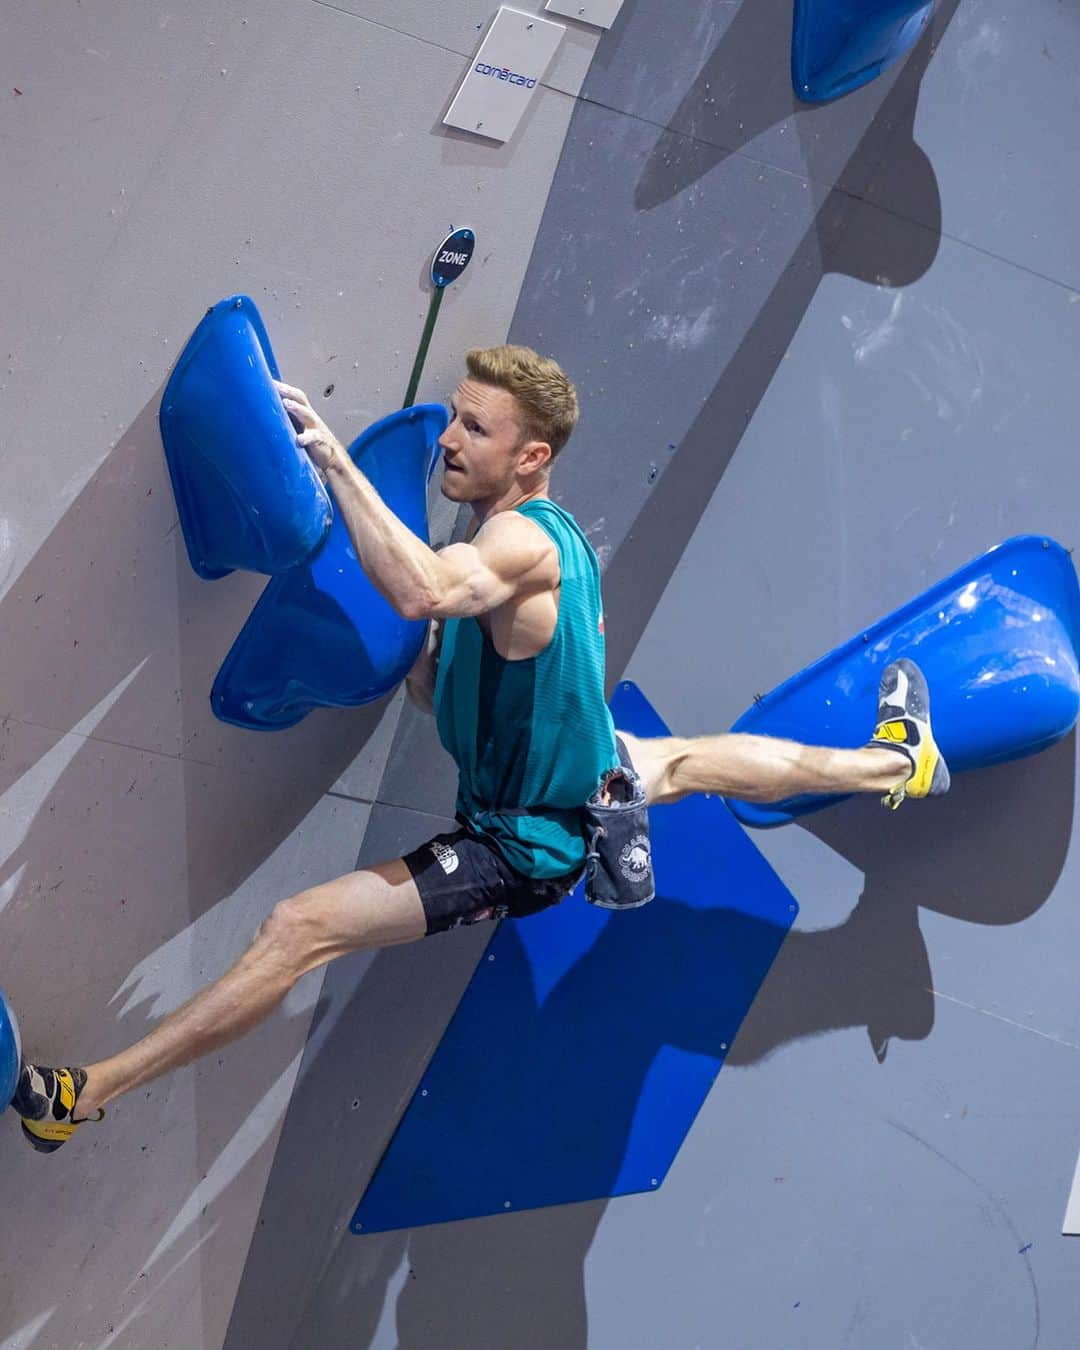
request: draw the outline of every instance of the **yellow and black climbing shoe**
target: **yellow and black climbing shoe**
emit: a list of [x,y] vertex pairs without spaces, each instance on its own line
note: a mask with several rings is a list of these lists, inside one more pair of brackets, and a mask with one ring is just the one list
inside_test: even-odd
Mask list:
[[[75,1118],[78,1097],[86,1082],[86,1073],[81,1067],[59,1068],[38,1067],[23,1061],[17,1089],[11,1104],[21,1119],[23,1133],[37,1151],[51,1153],[60,1147],[87,1118]],[[103,1109],[90,1119],[100,1121],[104,1116]]]
[[941,795],[948,791],[950,784],[949,770],[932,734],[928,685],[922,672],[913,661],[903,658],[885,667],[880,684],[876,728],[870,745],[901,751],[911,764],[911,772],[907,779],[890,789],[882,799],[882,804],[895,810],[906,797],[921,798]]

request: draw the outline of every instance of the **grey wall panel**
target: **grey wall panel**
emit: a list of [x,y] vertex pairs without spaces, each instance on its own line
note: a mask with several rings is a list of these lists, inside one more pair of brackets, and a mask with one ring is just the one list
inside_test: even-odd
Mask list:
[[[95,732],[103,738],[208,765],[260,771],[282,763],[281,748],[292,744],[302,764],[297,788],[310,773],[321,788],[320,771],[340,772],[367,734],[335,714],[325,714],[285,734],[281,741],[245,735],[212,719],[207,694],[219,665],[263,586],[263,578],[237,574],[212,587],[195,579],[184,552],[157,430],[155,401],[142,409],[112,452],[86,482],[0,599],[0,611],[11,654],[0,676],[0,707],[5,715],[64,732],[121,684],[124,688],[110,701]],[[36,484],[25,517],[19,512],[19,525],[33,541],[34,514],[52,515],[55,498]],[[10,481],[48,472],[9,453],[0,472]]]
[[[7,515],[21,510],[18,561],[24,561],[36,530],[52,522],[164,380],[177,349],[212,298],[247,288],[263,308],[282,366],[320,390],[331,378],[339,385],[327,409],[345,433],[401,398],[425,311],[424,263],[447,225],[467,216],[483,241],[481,259],[448,299],[429,374],[434,382],[455,375],[463,322],[478,340],[494,340],[507,322],[570,108],[565,98],[544,95],[534,102],[526,132],[514,147],[481,146],[451,133],[430,134],[439,105],[434,88],[457,64],[447,53],[322,6],[282,4],[274,24],[231,23],[182,120],[158,151],[152,187],[139,195],[98,269],[89,258],[83,303],[51,339],[66,380],[50,385],[46,370],[35,365],[9,393],[33,418],[34,433],[54,446],[47,493],[28,463],[4,500]],[[48,270],[56,203],[29,201],[19,271]],[[323,73],[318,100],[293,75],[296,50]],[[364,31],[365,79],[357,82],[349,39]],[[311,181],[292,182],[283,155],[310,166]],[[500,235],[483,246],[486,221],[499,221]],[[398,100],[403,83],[414,82],[422,97]],[[62,130],[36,151],[55,154]],[[471,297],[468,321],[455,312],[464,296]],[[30,308],[28,325],[54,328]],[[14,445],[23,428],[16,419],[6,433]],[[113,85],[113,117],[124,107]],[[51,496],[54,515],[40,514]]]
[[[1079,412],[1068,367],[1078,337],[1076,308],[1061,287],[947,241],[927,277],[903,290],[872,289],[836,276],[824,283],[705,515],[629,667],[632,676],[685,719],[685,732],[729,724],[752,699],[985,547],[1024,530],[1044,531],[1072,545],[1075,513],[1065,485],[1073,479],[1070,425]],[[944,921],[931,925],[943,948],[944,993],[1061,1036],[1077,1015],[1071,980],[1065,969],[1030,980],[1040,952],[1069,945],[1073,935],[1069,872],[1061,876],[1072,826],[1073,758],[1059,755],[1001,772],[1000,780],[962,785],[969,810],[942,827],[904,822],[898,840],[870,813],[836,827],[843,851],[864,871],[888,875],[887,857],[901,878],[885,894],[906,891],[905,852],[918,847],[934,860],[913,897],[933,910],[972,920],[975,930]],[[717,672],[706,698],[673,671],[669,652],[677,642],[693,669]],[[761,844],[772,858],[788,848],[782,835],[768,835]],[[808,826],[817,834],[833,828],[825,818]],[[996,927],[1030,918],[1018,932]],[[1036,913],[1052,895],[1060,903]],[[1009,862],[1030,858],[1019,871]]]
[[[575,154],[564,156],[557,187],[547,209],[548,248],[534,254],[515,321],[514,338],[554,352],[574,374],[582,393],[583,419],[555,485],[555,495],[575,508],[608,559],[697,421],[704,396],[736,354],[777,282],[777,262],[797,255],[818,213],[806,181],[734,156],[689,195],[639,212],[633,197],[657,133],[652,125],[585,104],[575,114]],[[813,284],[810,257],[797,273]],[[596,211],[597,197],[607,203],[605,212]]]
[[[1080,153],[1067,128],[1077,123],[1080,96],[1073,75],[1080,52],[1080,35],[1075,8],[1052,0],[1035,0],[1021,7],[998,0],[966,0],[942,41],[927,80],[917,122],[917,135],[932,156],[943,185],[943,230],[952,236],[1076,288],[1080,274],[1072,233],[1064,223],[1076,217],[1076,185]],[[904,175],[883,176],[870,198],[909,214]]]
[[[868,803],[837,809],[814,826],[814,834],[864,875],[862,904],[886,906],[909,926],[917,916],[928,946],[929,978],[937,994],[1072,1045],[1080,1002],[1068,974],[1047,959],[1047,952],[1068,949],[1075,937],[1075,868],[1070,849],[1075,803],[1075,743],[1071,737],[1037,758],[958,781],[955,794],[933,818],[909,819],[895,828]],[[803,869],[803,889],[818,894],[820,884],[815,867]],[[772,838],[763,845],[771,853]]]
[[[1057,1237],[1061,1196],[1069,1183],[1076,1132],[1068,1050],[957,1008],[941,1007],[931,1041],[899,1048],[880,1066],[857,1029],[792,1043],[765,1063],[720,1080],[664,1189],[654,1197],[609,1206],[588,1259],[589,1344],[649,1350],[658,1345],[769,1347],[999,1347],[1004,1350],[1073,1344],[1076,1309],[1072,1245]],[[1022,1165],[1033,1132],[1050,1147],[1037,1172]],[[784,997],[783,953],[762,992]]]
[[[314,1023],[267,1186],[259,1221],[225,1344],[234,1347],[369,1343],[382,1309],[386,1284],[400,1264],[401,1238],[363,1244],[347,1230],[352,1212],[490,934],[481,926],[379,954],[366,954],[333,963],[324,980]],[[449,819],[379,804],[374,808],[358,865],[400,855],[453,823]]]
[[[691,187],[734,152],[830,186],[840,174],[863,129],[885,104],[904,67],[893,68],[878,80],[831,104],[811,106],[797,102],[791,84],[790,51],[792,23],[792,0],[760,0],[753,5],[729,3],[696,6],[682,12],[675,24],[665,0],[643,0],[623,8],[610,41],[601,46],[581,92],[589,100],[652,125],[655,141],[636,189],[637,204],[645,210]],[[957,1],[947,0],[937,15],[936,28],[943,28]],[[934,29],[927,34],[926,49],[934,40]],[[925,59],[925,53],[912,57],[917,64]]]
[[[784,359],[822,278],[833,270],[865,281],[907,285],[923,275],[937,254],[939,233],[883,212],[868,217],[858,201],[881,169],[884,154],[911,164],[909,179],[925,215],[938,200],[937,180],[912,135],[917,93],[932,47],[926,42],[914,52],[876,110],[856,105],[842,141],[852,148],[840,171],[843,187],[831,189],[734,154],[686,178],[677,158],[662,155],[658,171],[642,155],[645,125],[589,106],[579,108],[545,217],[544,247],[534,252],[515,323],[515,337],[554,350],[583,383],[586,412],[571,456],[573,481],[564,469],[555,493],[569,490],[606,563],[611,676],[622,669],[760,400]],[[663,190],[639,200],[646,173],[658,172]],[[608,207],[602,217],[588,206],[595,186]],[[633,399],[618,374],[625,366],[632,374]],[[661,50],[653,35],[646,50]]]
[[3,155],[6,181],[5,242],[8,264],[0,269],[0,340],[5,358],[0,381],[7,422],[41,399],[40,377],[54,359],[66,333],[94,288],[99,268],[117,244],[159,168],[159,157],[182,132],[193,101],[211,73],[216,49],[230,23],[219,6],[197,1],[176,10],[136,3],[66,7],[13,4],[6,8],[4,24],[5,115]]
[[380,788],[380,800],[453,818],[456,795],[457,779],[456,767],[440,744],[433,718],[408,704],[403,710],[398,724],[393,748]]
[[[851,277],[829,276],[821,285],[683,558],[680,571],[633,660],[634,677],[646,688],[659,677],[676,634],[710,668],[721,672],[715,709],[702,703],[692,730],[736,718],[750,700],[976,554],[1016,532],[1045,532],[1072,546],[1076,516],[1069,494],[1059,489],[1072,478],[1071,424],[1080,414],[1078,393],[1069,373],[1080,334],[1080,314],[1068,290],[944,239],[934,266],[924,277],[903,288],[873,287]],[[880,237],[876,210],[862,206],[853,213],[851,237],[871,241]],[[892,229],[919,246],[922,229],[893,221]],[[701,603],[705,580],[719,582],[708,608]]]
[[[67,11],[14,6],[4,21],[5,117],[0,169],[12,185],[0,289],[4,350],[0,455],[0,711],[5,752],[0,766],[0,980],[16,998],[33,1055],[91,1058],[130,1042],[240,953],[277,898],[352,867],[401,705],[316,715],[282,737],[247,736],[213,721],[206,701],[213,675],[260,588],[259,578],[233,576],[212,587],[192,577],[180,542],[156,429],[157,400],[176,353],[209,302],[243,289],[262,307],[283,372],[308,388],[343,436],[400,402],[429,299],[424,274],[432,249],[452,223],[473,225],[482,245],[476,262],[445,302],[420,396],[445,396],[458,380],[462,347],[504,338],[572,106],[565,93],[541,89],[513,146],[496,147],[444,132],[438,122],[463,56],[324,5],[278,0],[256,12],[216,6],[108,5],[89,0]],[[8,1118],[5,1198],[34,1195],[34,1212],[0,1238],[0,1258],[11,1276],[0,1295],[0,1344],[212,1347],[221,1343],[320,980],[316,975],[245,1045],[119,1104],[96,1135],[87,1130],[54,1160],[32,1155]],[[78,1215],[56,1235],[56,1213]]]
[[[171,808],[145,821],[147,851],[182,856],[181,889],[156,887],[140,896],[161,931],[175,931],[230,892],[304,819],[329,785],[348,767],[380,720],[379,706],[352,715],[325,712],[278,738],[242,734],[213,720],[207,694],[217,667],[261,586],[255,577],[234,577],[209,587],[193,577],[184,556],[151,410],[147,410],[66,512],[0,603],[0,620],[7,656],[0,681],[0,707],[10,723],[38,727],[60,736],[86,724],[91,744],[120,745],[180,765],[182,793]],[[24,885],[33,885],[37,869],[70,843],[54,839],[55,824],[47,810],[35,820],[27,848],[31,862]],[[92,834],[79,843],[84,868],[100,871],[108,865],[110,835]],[[97,999],[87,986],[88,1007],[68,1003],[71,1015],[95,1017],[111,990]],[[15,784],[24,770],[5,766],[4,786]]]
[[[58,1050],[86,1061],[116,1051],[182,1002],[194,987],[221,973],[244,949],[275,899],[349,866],[369,808],[331,798],[316,799],[284,848],[268,849],[265,831],[245,879],[219,895],[191,883],[206,868],[217,880],[228,875],[232,839],[251,855],[244,822],[219,799],[220,835],[215,841],[186,820],[188,802],[218,791],[223,772],[92,738],[92,718],[62,737],[9,720],[3,733],[5,778],[1,816],[3,982],[21,1011],[26,1049]],[[134,1094],[52,1160],[26,1148],[11,1117],[5,1122],[4,1195],[21,1219],[5,1230],[0,1326],[6,1336],[31,1323],[38,1336],[14,1344],[49,1346],[215,1345],[221,1341],[321,979],[317,974],[298,985],[279,1012],[243,1043]],[[232,806],[244,789],[243,777],[232,776]]]
[[[802,915],[732,1053],[755,1072],[714,1092],[717,1118],[687,1145],[688,1190],[672,1204],[670,1227],[609,1207],[592,1253],[594,1262],[611,1242],[611,1261],[588,1284],[595,1343],[655,1344],[659,1280],[632,1308],[607,1296],[617,1264],[648,1230],[672,1261],[664,1271],[665,1325],[688,1341],[702,1337],[711,1286],[685,1271],[715,1238],[735,1301],[711,1306],[735,1345],[1016,1345],[1071,1342],[1078,1309],[1059,1223],[1074,1160],[1078,1100],[1061,1066],[1074,1044],[1078,1002],[1067,959],[1076,935],[1070,848],[1074,817],[1075,742],[1070,738],[1050,754],[960,781],[940,811],[888,818],[871,803],[835,809],[796,829],[756,837],[800,902]],[[891,155],[912,136],[901,120],[870,183],[890,184],[889,216],[862,205],[851,209],[791,339],[627,669],[686,732],[722,728],[761,692],[979,550],[1018,530],[1045,530],[1072,544],[1074,470],[1068,448],[1076,410],[1067,368],[1076,337],[1071,291],[936,235],[935,183],[917,189],[912,165],[939,171],[941,208],[986,180],[957,156],[940,164],[929,136],[890,178]],[[667,481],[652,496],[661,515],[634,525],[621,592],[639,615],[629,560],[663,538],[664,522],[680,528],[694,509]],[[957,85],[924,82],[913,128],[961,123]],[[776,1100],[741,1120],[718,1110],[723,1094],[776,1088]],[[985,1126],[964,1140],[962,1158],[932,1133],[985,1112]],[[699,1167],[725,1166],[722,1191],[701,1210]],[[1055,217],[1011,202],[1017,235]],[[814,1175],[815,1196],[803,1209],[789,1188],[793,1175]],[[784,1154],[758,1153],[759,1130],[777,1123]],[[905,1151],[916,1135],[928,1144],[929,1169]],[[786,1271],[812,1270],[810,1303]],[[1056,218],[1053,248],[1070,249],[1062,217]],[[801,1057],[799,1085],[785,1077]]]

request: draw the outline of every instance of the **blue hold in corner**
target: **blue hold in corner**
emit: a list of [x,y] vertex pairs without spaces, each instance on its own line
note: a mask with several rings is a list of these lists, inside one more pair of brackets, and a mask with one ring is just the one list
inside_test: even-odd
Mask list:
[[[294,725],[316,706],[356,706],[378,699],[402,680],[418,657],[428,625],[402,618],[374,587],[361,566],[340,515],[335,515],[325,543],[312,560],[269,582],[220,669],[211,693],[212,710],[220,720],[252,730],[278,730]],[[347,450],[393,512],[421,539],[428,541],[426,488],[438,457],[438,439],[448,422],[446,408],[429,403],[398,411],[367,428]]]
[[[853,748],[866,743],[873,731],[879,680],[885,666],[903,655],[917,662],[928,679],[936,739],[952,773],[987,766],[1037,752],[1067,735],[1080,713],[1078,654],[1080,634],[1080,588],[1069,553],[1050,538],[1027,535],[1014,537],[978,557],[907,604],[773,690],[740,717],[731,730],[788,738],[806,743]],[[806,795],[768,806],[732,800],[727,803],[739,821],[752,826],[775,826],[839,801],[836,796]]]
[[272,381],[279,373],[260,314],[248,296],[235,296],[218,302],[204,316],[181,354],[164,391],[159,418],[162,439],[187,550],[194,571],[204,579],[218,579],[236,568],[277,575],[311,558],[329,532],[332,512],[329,497],[304,450],[297,445],[295,432]]
[[795,0],[791,77],[796,95],[805,102],[824,102],[852,91],[869,82],[911,49],[925,28],[933,8],[933,0]]
[[21,1058],[21,1049],[18,1025],[15,1013],[2,990],[0,990],[0,1112],[10,1104],[17,1085]]

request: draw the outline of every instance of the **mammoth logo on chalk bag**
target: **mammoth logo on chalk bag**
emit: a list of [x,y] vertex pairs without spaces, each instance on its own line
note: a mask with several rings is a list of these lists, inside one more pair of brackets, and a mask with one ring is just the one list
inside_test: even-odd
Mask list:
[[643,784],[630,765],[621,740],[618,744],[621,767],[605,774],[600,786],[583,806],[582,821],[586,847],[585,896],[591,904],[610,909],[633,909],[648,903],[655,895],[647,806]]
[[651,849],[649,835],[638,833],[621,850],[619,856],[619,867],[624,877],[631,883],[643,883],[651,874]]

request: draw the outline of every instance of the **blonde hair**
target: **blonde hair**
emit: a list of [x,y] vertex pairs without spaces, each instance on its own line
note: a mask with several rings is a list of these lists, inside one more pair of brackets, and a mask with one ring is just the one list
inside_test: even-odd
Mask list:
[[503,345],[494,347],[471,349],[466,356],[467,373],[477,381],[503,389],[513,396],[523,416],[525,434],[528,439],[544,441],[550,445],[553,459],[566,444],[578,420],[579,406],[575,387],[557,362],[523,346]]

